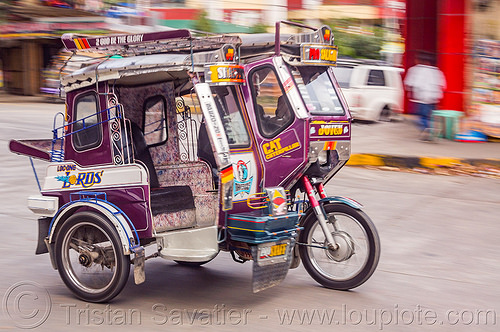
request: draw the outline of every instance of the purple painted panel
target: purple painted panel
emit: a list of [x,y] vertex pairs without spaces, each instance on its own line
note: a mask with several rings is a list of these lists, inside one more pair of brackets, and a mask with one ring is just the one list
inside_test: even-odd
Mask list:
[[[244,97],[251,123],[262,165],[264,170],[263,174],[259,174],[258,184],[263,176],[263,185],[267,187],[280,185],[287,187],[293,179],[295,174],[301,171],[307,161],[306,157],[307,153],[308,137],[306,134],[307,126],[307,120],[299,119],[296,118],[293,123],[276,136],[271,138],[266,138],[262,136],[257,129],[258,127],[251,89],[250,85],[248,85],[242,87]],[[245,71],[247,82],[251,81],[248,76],[251,70],[264,65],[273,65],[273,59],[269,58],[245,66]]]
[[11,140],[9,144],[9,148],[11,152],[29,156],[32,157],[48,161],[50,161],[51,140]]
[[151,215],[146,196],[149,190],[149,186],[141,186],[143,187],[123,188],[106,191],[108,201],[118,206],[127,215],[134,225],[138,232],[140,238],[147,238],[152,237],[152,222]]
[[[64,144],[64,160],[73,161],[82,166],[89,166],[113,164],[113,158],[110,139],[108,122],[106,122],[101,125],[102,131],[102,142],[96,147],[81,151],[76,151],[73,142],[75,135],[66,136]],[[67,105],[69,122],[75,121],[74,113],[73,109],[75,100],[81,95],[95,91],[95,85],[67,93]],[[99,95],[99,111],[107,109],[106,95]],[[107,88],[107,84],[100,84],[99,92],[104,93]],[[107,121],[107,116],[106,112],[102,112],[100,121]]]
[[[149,186],[141,186],[137,187],[131,187],[121,188],[117,187],[110,190],[106,190],[107,200],[117,206],[126,214],[133,224],[137,231],[140,239],[152,237],[152,223],[150,210],[145,197],[149,190]],[[70,195],[79,191],[78,189],[74,191],[61,191],[57,193],[43,193],[44,195],[58,197],[60,206],[62,206],[70,201]]]

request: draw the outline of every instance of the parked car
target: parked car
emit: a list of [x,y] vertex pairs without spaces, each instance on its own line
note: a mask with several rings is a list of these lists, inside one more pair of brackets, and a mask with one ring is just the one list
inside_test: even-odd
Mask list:
[[365,64],[348,63],[344,64],[341,62],[333,69],[336,77],[349,106],[352,115],[354,119],[373,121],[389,121],[395,117],[403,111],[403,101],[404,91],[402,79],[402,69],[395,67]]

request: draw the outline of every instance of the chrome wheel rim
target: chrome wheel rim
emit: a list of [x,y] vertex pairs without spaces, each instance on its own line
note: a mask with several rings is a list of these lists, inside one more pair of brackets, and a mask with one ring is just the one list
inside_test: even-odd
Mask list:
[[62,244],[62,261],[63,267],[72,284],[82,291],[88,293],[100,293],[106,291],[117,277],[116,261],[117,263],[117,252],[112,241],[106,232],[100,227],[94,224],[87,222],[81,222],[71,227],[65,235]]
[[[308,235],[307,244],[313,245],[307,248],[311,263],[318,272],[324,277],[332,280],[341,281],[350,279],[358,274],[366,266],[369,256],[369,243],[366,232],[356,219],[349,215],[342,213],[334,213],[335,217],[335,229],[331,221],[327,223],[329,230],[339,246],[337,253],[331,249],[323,249],[327,241],[319,222],[316,220]],[[333,220],[331,212],[328,219]]]

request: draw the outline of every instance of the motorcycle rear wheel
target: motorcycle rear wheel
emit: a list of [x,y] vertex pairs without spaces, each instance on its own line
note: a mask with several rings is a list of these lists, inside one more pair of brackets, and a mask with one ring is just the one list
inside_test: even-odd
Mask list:
[[327,203],[323,206],[327,216],[327,225],[339,248],[335,250],[327,248],[327,242],[322,229],[314,213],[307,214],[301,224],[304,228],[299,234],[299,253],[305,268],[312,278],[325,287],[338,290],[348,290],[359,286],[369,279],[375,270],[380,256],[380,240],[374,224],[365,213],[344,204]]

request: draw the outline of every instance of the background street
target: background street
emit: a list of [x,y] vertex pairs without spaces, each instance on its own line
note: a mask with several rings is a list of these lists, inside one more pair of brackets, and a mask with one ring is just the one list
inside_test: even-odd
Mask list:
[[[242,264],[234,263],[228,253],[222,253],[213,261],[200,268],[189,268],[158,258],[146,261],[146,282],[138,286],[133,283],[132,275],[122,293],[109,304],[88,304],[74,298],[50,263],[48,255],[34,256],[37,234],[36,216],[27,209],[27,197],[38,191],[28,158],[12,154],[8,149],[9,139],[50,138],[54,113],[64,110],[64,105],[39,103],[0,103],[0,213],[2,229],[0,237],[2,276],[0,280],[0,295],[3,311],[0,317],[0,330],[10,330],[36,323],[47,312],[46,321],[37,329],[55,331],[139,329],[143,327],[150,331],[236,331],[423,331],[497,331],[500,324],[500,266],[498,262],[500,252],[499,235],[500,180],[468,176],[447,176],[385,171],[346,167],[326,186],[328,194],[348,196],[360,202],[379,230],[382,249],[380,263],[372,278],[359,288],[346,292],[328,290],[316,283],[301,266],[291,271],[281,285],[256,294],[251,293],[251,263]],[[15,306],[11,302],[19,282],[30,290],[19,295]],[[39,176],[43,176],[45,162],[35,162]]]

